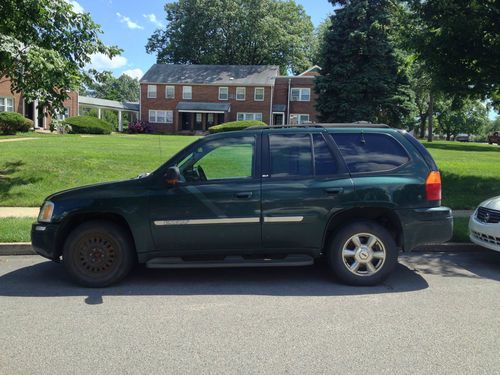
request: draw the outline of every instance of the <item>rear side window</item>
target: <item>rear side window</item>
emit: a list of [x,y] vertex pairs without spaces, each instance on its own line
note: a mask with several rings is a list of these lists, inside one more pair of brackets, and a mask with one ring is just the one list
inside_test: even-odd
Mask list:
[[335,159],[322,134],[313,134],[314,151],[315,169],[315,176],[322,176],[333,175],[337,173],[337,165]]
[[332,135],[351,173],[361,173],[387,171],[394,169],[408,162],[410,158],[402,145],[389,135],[372,133],[338,133]]
[[404,133],[404,137],[417,149],[422,156],[426,162],[426,163],[431,170],[435,171],[439,170],[436,164],[428,150],[416,139],[410,134],[408,133]]
[[270,150],[270,155],[271,177],[302,176],[311,176],[313,172],[311,138],[309,134],[276,134],[269,136]]

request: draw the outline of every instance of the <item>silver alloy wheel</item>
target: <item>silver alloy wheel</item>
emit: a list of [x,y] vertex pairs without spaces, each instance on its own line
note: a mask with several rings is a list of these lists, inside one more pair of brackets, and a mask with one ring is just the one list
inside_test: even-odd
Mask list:
[[382,241],[375,235],[367,233],[358,233],[348,239],[343,246],[342,251],[342,255],[343,263],[349,271],[357,276],[371,276],[378,272],[384,265],[386,257],[386,250]]

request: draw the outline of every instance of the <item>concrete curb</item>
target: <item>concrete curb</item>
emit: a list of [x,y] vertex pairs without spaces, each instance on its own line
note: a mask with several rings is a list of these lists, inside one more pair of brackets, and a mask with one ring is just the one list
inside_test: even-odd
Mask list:
[[[464,252],[490,251],[482,247],[471,243],[444,243],[446,244],[427,245],[416,248],[412,253],[424,253],[447,252],[451,253]],[[36,255],[36,253],[33,249],[31,243],[27,242],[23,243],[0,243],[0,256],[23,255]]]

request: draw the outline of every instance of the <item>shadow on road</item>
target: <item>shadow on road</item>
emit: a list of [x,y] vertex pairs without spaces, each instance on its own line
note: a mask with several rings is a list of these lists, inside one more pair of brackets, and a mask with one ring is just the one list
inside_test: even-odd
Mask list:
[[288,296],[338,296],[408,292],[421,290],[428,287],[427,282],[417,273],[402,264],[398,265],[393,275],[381,285],[373,287],[351,287],[337,283],[330,277],[325,265],[321,263],[308,267],[278,268],[216,269],[155,270],[137,267],[131,275],[119,285],[103,289],[90,289],[77,287],[70,280],[61,265],[48,261],[44,261],[31,266],[17,269],[0,277],[0,296],[33,297],[84,296],[86,304],[101,304],[103,296],[154,295],[174,296],[185,295],[253,295]]

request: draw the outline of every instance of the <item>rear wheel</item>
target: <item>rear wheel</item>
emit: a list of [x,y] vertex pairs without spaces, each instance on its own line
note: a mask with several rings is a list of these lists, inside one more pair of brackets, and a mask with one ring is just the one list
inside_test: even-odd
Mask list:
[[91,221],[81,225],[71,232],[65,242],[63,253],[63,263],[70,276],[78,283],[87,287],[104,287],[116,283],[125,277],[133,267],[136,257],[130,236],[119,226],[113,223],[105,221]]
[[345,226],[337,233],[331,242],[328,254],[328,260],[330,268],[336,277],[343,282],[352,285],[366,286],[375,285],[386,279],[394,268],[397,262],[398,250],[395,242],[388,230],[375,222],[367,221],[357,222]]

